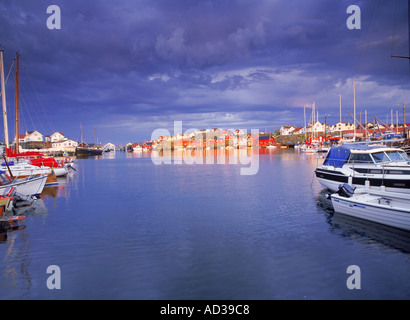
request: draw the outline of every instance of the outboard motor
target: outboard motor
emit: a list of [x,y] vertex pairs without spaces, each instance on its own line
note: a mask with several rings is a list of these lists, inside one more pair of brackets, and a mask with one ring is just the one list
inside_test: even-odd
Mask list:
[[25,202],[25,204],[29,204],[30,205],[34,202],[35,198],[33,196],[27,195],[22,194],[18,192],[17,191],[16,187],[15,187],[10,186],[6,188],[3,194],[4,197],[12,197],[14,198],[13,205],[16,206],[17,202]]
[[343,197],[349,198],[353,195],[356,188],[354,188],[350,185],[346,183],[345,184],[339,185],[339,190],[338,188],[337,194]]

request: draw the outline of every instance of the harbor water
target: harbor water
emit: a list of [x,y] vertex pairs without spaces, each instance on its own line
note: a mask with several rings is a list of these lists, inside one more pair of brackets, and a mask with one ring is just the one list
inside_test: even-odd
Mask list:
[[[22,229],[2,234],[0,244],[0,299],[214,299],[219,300],[250,299],[410,299],[410,233],[333,213],[330,201],[323,196],[327,193],[316,180],[314,172],[319,160],[316,154],[302,154],[293,149],[260,150],[257,173],[245,175],[240,172],[246,165],[238,163],[189,163],[185,161],[157,164],[149,153],[107,153],[102,156],[75,160],[76,171],[61,179],[58,187],[47,188],[31,208],[27,208]],[[49,289],[50,266],[58,266],[61,278],[60,288]],[[360,282],[360,288],[349,289],[349,266],[358,266],[355,283]]]

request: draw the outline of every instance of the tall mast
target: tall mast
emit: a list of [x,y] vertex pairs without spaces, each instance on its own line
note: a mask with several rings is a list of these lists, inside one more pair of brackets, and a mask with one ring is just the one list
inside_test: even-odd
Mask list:
[[354,141],[356,141],[356,122],[355,124],[356,118],[356,106],[355,91],[355,79],[353,79],[353,83],[354,97]]
[[391,109],[391,123],[390,128],[392,125],[394,129],[393,113],[393,109]]
[[409,75],[410,73],[410,0],[408,0],[408,37],[409,55],[407,56],[395,55],[391,55],[391,57],[400,58],[409,59]]
[[313,131],[313,127],[316,123],[316,105],[314,101],[313,102],[313,119],[312,132],[312,136],[316,138],[316,133],[317,132]]
[[19,152],[19,55],[20,54],[16,53],[16,64],[15,83],[15,89],[16,99],[15,97],[16,103],[16,142],[15,146],[17,155]]
[[82,125],[80,122],[80,129],[81,133],[80,138],[81,136],[81,145],[83,142],[83,134]]
[[[406,130],[405,115],[405,104],[403,104],[403,137],[406,138],[407,138]],[[410,16],[410,13],[409,14]]]
[[341,93],[339,93],[339,100],[340,114],[340,124],[342,122],[342,118],[341,103]]
[[3,55],[3,51],[4,50],[0,49],[0,65],[1,71],[0,71],[2,100],[3,110],[4,133],[4,135],[6,151],[9,146],[8,130],[7,119],[7,114],[5,89],[4,74]]
[[304,105],[304,128],[305,138],[305,142],[307,139],[306,124],[306,105]]

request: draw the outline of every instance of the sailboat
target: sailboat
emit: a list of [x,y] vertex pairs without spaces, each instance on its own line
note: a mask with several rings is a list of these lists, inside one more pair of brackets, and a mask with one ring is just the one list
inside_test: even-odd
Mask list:
[[[29,177],[18,177],[14,176],[7,160],[7,152],[9,148],[8,132],[7,117],[6,98],[5,93],[4,70],[3,57],[3,51],[4,50],[0,49],[0,69],[1,90],[3,110],[4,133],[5,141],[5,146],[6,156],[3,155],[9,176],[6,175],[6,171],[0,171],[0,195],[4,192],[7,187],[16,187],[16,191],[20,193],[28,196],[33,195],[38,195],[42,192],[49,174],[37,174],[36,175],[34,171],[30,171]],[[18,73],[16,75],[16,81],[17,85],[16,88],[18,88]],[[16,95],[18,98],[18,89],[16,91]],[[18,103],[17,106],[18,109]]]
[[[0,170],[6,171],[10,170],[11,177],[25,178],[34,174],[48,174],[45,186],[53,186],[58,184],[57,176],[67,175],[68,170],[62,167],[54,161],[53,165],[46,165],[43,160],[37,160],[44,157],[41,153],[31,152],[19,153],[19,138],[18,140],[19,133],[19,55],[17,52],[16,57],[16,72],[15,76],[16,84],[15,82],[16,96],[16,138],[15,151],[10,148],[6,148],[6,157],[15,159],[15,161],[7,163],[7,169],[5,162],[0,166]],[[29,159],[22,159],[28,157],[30,158],[37,157],[36,163],[32,163]]]
[[103,149],[97,148],[93,148],[83,141],[83,137],[82,124],[80,124],[81,132],[81,143],[76,147],[75,151],[75,155],[78,156],[89,156],[102,155],[103,151]]

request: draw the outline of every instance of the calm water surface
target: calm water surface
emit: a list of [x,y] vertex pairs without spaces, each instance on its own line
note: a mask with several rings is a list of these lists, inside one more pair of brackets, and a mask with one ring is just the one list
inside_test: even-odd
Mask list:
[[[243,164],[154,164],[149,154],[124,153],[106,154],[99,158],[80,159],[76,161],[77,172],[62,180],[58,188],[48,189],[32,208],[26,211],[25,228],[8,234],[0,243],[0,299],[410,299],[410,233],[334,214],[330,203],[324,199],[325,192],[315,178],[313,172],[317,164],[316,155],[299,154],[293,150],[271,150],[259,155],[259,169],[256,175],[242,176],[239,171]],[[349,265],[359,265],[361,273],[361,290],[349,290],[345,284],[349,276],[345,271]],[[46,271],[49,265],[58,265],[61,271],[61,290],[49,290],[46,285],[49,275]]]

